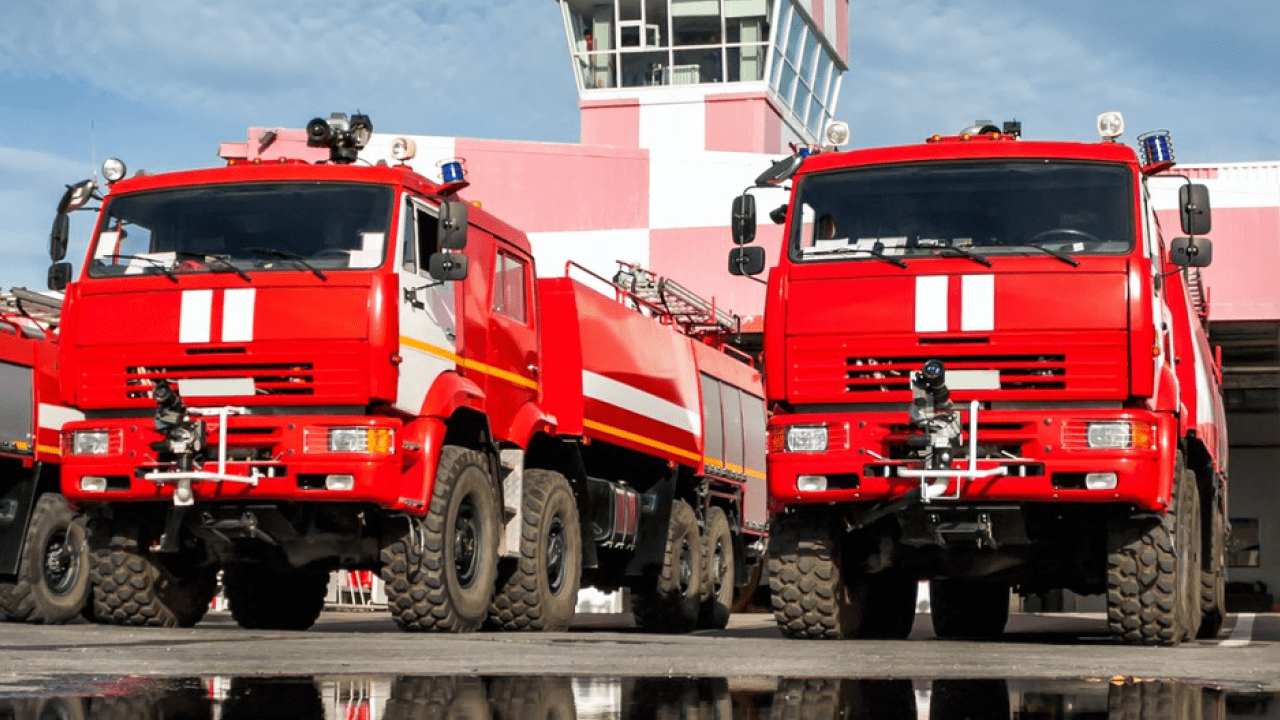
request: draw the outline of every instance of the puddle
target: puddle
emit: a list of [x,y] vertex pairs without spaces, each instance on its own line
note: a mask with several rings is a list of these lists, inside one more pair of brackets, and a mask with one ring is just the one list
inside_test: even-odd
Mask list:
[[192,678],[58,678],[55,685],[24,687],[0,686],[0,720],[362,720],[854,720],[860,718],[916,720],[1005,719],[1013,720],[1102,719],[1166,720],[1277,717],[1276,693],[1239,688],[1222,688],[1176,681],[1125,678],[1068,680],[858,679],[746,679],[661,677],[385,676],[215,677]]

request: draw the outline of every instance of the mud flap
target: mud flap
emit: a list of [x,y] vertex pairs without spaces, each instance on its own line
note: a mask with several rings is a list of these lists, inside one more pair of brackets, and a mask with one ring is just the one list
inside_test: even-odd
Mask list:
[[20,464],[12,463],[17,469],[9,475],[10,481],[0,485],[0,582],[16,582],[16,576],[23,552],[27,528],[36,501],[39,470],[39,464],[32,469],[21,468]]

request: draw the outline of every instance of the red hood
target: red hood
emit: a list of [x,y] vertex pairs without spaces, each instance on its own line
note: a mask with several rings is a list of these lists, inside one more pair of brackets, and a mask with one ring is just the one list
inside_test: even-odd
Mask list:
[[786,399],[794,404],[910,401],[909,374],[931,358],[942,358],[955,382],[949,382],[957,400],[977,399],[999,401],[1124,400],[1128,395],[1128,336],[1129,316],[1127,266],[1124,258],[1083,258],[1079,268],[1044,259],[1000,258],[993,269],[956,261],[917,260],[904,270],[880,262],[832,263],[792,266],[788,277],[785,328]]

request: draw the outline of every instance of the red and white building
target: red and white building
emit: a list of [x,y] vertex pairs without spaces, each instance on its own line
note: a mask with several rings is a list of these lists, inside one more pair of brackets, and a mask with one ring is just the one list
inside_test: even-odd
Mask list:
[[[567,72],[579,89],[581,144],[500,141],[457,137],[413,136],[418,155],[409,163],[426,176],[439,178],[438,163],[462,158],[471,185],[461,194],[528,233],[542,276],[562,274],[569,259],[610,276],[618,259],[641,264],[742,315],[758,316],[763,307],[763,284],[727,273],[730,201],[794,143],[814,144],[833,113],[848,60],[849,0],[555,0],[564,19],[569,61]],[[1271,479],[1280,467],[1280,162],[1182,166],[1174,169],[1211,187],[1216,261],[1203,272],[1213,344],[1221,348],[1231,424],[1231,516],[1239,521],[1230,580],[1280,587],[1280,493]],[[327,150],[306,149],[303,130],[273,129],[275,141],[263,147],[263,128],[252,128],[245,143],[224,143],[222,156],[268,161],[280,157],[327,157]],[[361,157],[389,160],[393,135],[376,135]],[[781,226],[762,223],[757,237],[774,257],[781,241]],[[762,218],[786,198],[758,193]],[[1171,180],[1159,203],[1175,209],[1177,184]],[[1176,215],[1166,214],[1165,226],[1177,227]]]

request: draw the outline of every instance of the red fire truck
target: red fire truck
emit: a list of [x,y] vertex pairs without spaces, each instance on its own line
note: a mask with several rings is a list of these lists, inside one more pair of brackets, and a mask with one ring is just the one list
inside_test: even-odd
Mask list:
[[80,615],[86,607],[89,591],[83,524],[68,507],[59,487],[59,432],[63,423],[77,417],[74,412],[57,404],[55,333],[58,325],[60,302],[55,298],[18,288],[0,294],[0,504],[0,613],[8,620],[47,624],[64,623]]
[[[1020,123],[980,124],[955,136],[934,136],[919,145],[838,152],[805,149],[762,174],[757,185],[791,184],[783,250],[769,278],[764,327],[765,389],[770,406],[768,480],[772,527],[768,566],[774,614],[785,636],[801,638],[905,637],[913,626],[917,580],[929,579],[933,627],[940,637],[990,637],[1004,632],[1012,589],[1026,596],[1063,590],[1104,595],[1111,633],[1124,643],[1167,644],[1216,634],[1222,625],[1227,446],[1218,372],[1208,345],[1194,268],[1208,264],[1208,190],[1187,181],[1180,188],[1183,238],[1172,238],[1151,205],[1152,185],[1174,162],[1167,132],[1141,136],[1142,159],[1116,139],[1124,126],[1118,113],[1099,116],[1100,143],[1022,141]],[[755,237],[754,197],[746,194],[734,201],[734,235],[741,246]],[[730,254],[730,272],[755,275],[764,269],[763,247],[747,245]]]
[[[373,129],[366,116],[336,116],[307,125],[307,144],[330,149],[328,162],[230,160],[227,167],[124,179],[122,166],[103,168],[109,185],[81,279],[67,288],[60,348],[64,398],[87,418],[64,428],[63,486],[68,498],[87,515],[96,615],[105,622],[189,626],[205,614],[219,568],[234,619],[249,628],[307,628],[321,612],[332,569],[378,570],[386,582],[389,610],[404,630],[565,629],[573,616],[580,584],[631,590],[636,617],[647,630],[677,632],[726,622],[734,586],[764,547],[764,416],[759,374],[721,351],[737,320],[640,268],[624,265],[615,284],[591,278],[537,280],[526,236],[455,194],[467,183],[458,164],[444,164],[444,184],[433,183],[404,164],[415,152],[409,140],[395,142],[395,164],[352,164]],[[608,284],[609,296],[587,287],[591,282]]]

